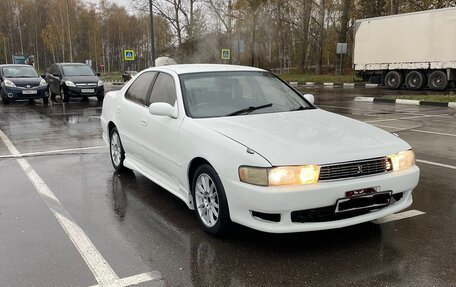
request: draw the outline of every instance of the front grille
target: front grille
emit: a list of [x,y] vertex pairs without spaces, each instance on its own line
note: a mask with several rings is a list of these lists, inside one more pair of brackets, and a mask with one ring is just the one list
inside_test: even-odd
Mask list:
[[389,159],[385,157],[377,158],[365,160],[350,162],[335,164],[321,166],[320,170],[320,174],[319,181],[329,180],[333,180],[346,178],[355,177],[378,174],[387,172],[392,170],[392,165]]
[[76,86],[79,87],[92,87],[97,86],[97,83],[77,83]]

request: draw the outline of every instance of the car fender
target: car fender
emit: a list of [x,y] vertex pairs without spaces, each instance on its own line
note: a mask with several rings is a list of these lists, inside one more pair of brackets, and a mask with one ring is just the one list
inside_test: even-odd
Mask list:
[[[197,120],[189,118],[185,118],[181,126],[179,133],[180,144],[177,152],[181,153],[182,163],[179,178],[180,183],[190,195],[191,191],[190,184],[192,180],[189,176],[190,165],[195,158],[201,158],[207,161],[216,171],[223,183],[229,180],[239,180],[239,167],[243,166],[272,167],[268,160],[262,156],[241,143],[211,129],[206,127]],[[234,191],[225,190],[229,203],[230,193]]]

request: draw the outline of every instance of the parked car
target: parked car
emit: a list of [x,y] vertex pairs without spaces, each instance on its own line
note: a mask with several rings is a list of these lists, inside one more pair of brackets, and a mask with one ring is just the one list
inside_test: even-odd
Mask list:
[[12,101],[20,100],[39,99],[43,99],[43,103],[48,103],[48,99],[49,95],[48,90],[48,86],[45,80],[38,73],[33,66],[20,64],[7,64],[5,65],[0,65],[0,91],[3,103],[8,104]]
[[136,71],[125,71],[122,76],[123,81],[126,82],[130,80],[139,73]]
[[255,68],[230,65],[176,65],[151,68],[140,73],[120,90],[107,93],[103,105],[101,119],[104,140],[109,144],[112,164],[117,171],[129,169],[137,171],[163,187],[185,202],[195,213],[203,229],[212,234],[219,235],[228,231],[232,221],[265,232],[280,233],[310,231],[343,227],[373,220],[403,210],[412,204],[412,191],[418,183],[419,172],[412,149],[405,141],[390,133],[362,122],[322,110],[315,106],[313,95],[302,95],[292,87],[266,71]]
[[64,102],[68,102],[71,97],[81,97],[85,98],[90,97],[97,97],[98,101],[104,99],[104,86],[99,77],[100,73],[95,73],[91,67],[82,63],[54,63],[49,69],[46,75],[46,79],[49,85],[49,90],[52,98],[54,99],[56,95],[60,95],[60,96]]

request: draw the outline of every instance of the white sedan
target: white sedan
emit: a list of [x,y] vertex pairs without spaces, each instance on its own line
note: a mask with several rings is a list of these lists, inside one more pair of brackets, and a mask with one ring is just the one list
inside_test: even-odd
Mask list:
[[268,72],[260,69],[240,66],[195,64],[165,66],[147,69],[140,73],[120,90],[107,93],[104,100],[101,121],[104,140],[109,144],[112,164],[117,171],[130,169],[141,173],[185,202],[195,213],[203,229],[214,235],[224,234],[234,222],[258,230],[275,233],[298,232],[338,228],[369,221],[403,210],[412,204],[412,191],[419,181],[419,169],[415,164],[414,153],[408,144],[396,136],[370,125],[316,108],[312,94],[303,96],[293,88]]

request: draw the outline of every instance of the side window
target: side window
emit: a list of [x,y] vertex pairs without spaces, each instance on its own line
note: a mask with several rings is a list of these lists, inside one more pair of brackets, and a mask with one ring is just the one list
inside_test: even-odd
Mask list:
[[160,102],[164,102],[174,106],[176,99],[176,95],[175,86],[173,78],[169,75],[165,73],[160,73],[157,78],[153,87],[151,96],[150,103]]
[[137,103],[142,105],[146,105],[146,101],[150,87],[157,73],[155,72],[146,72],[135,78],[134,82],[132,84],[129,88],[125,95],[126,98]]

